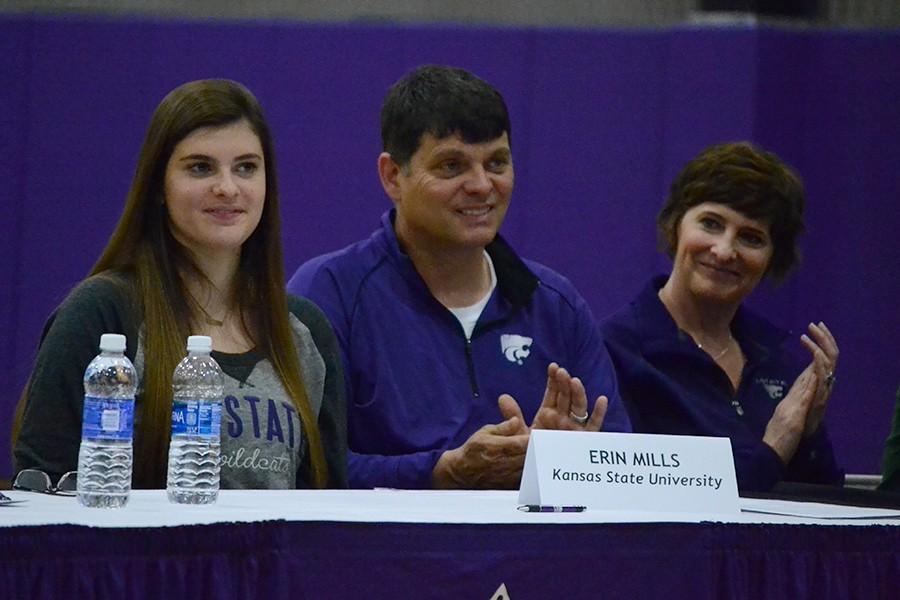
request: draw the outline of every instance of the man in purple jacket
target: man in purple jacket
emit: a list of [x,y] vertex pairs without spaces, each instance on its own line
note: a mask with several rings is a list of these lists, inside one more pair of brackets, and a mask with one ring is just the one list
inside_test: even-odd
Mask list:
[[508,111],[502,97],[492,86],[460,68],[424,66],[408,74],[391,88],[381,111],[383,150],[377,162],[380,180],[394,207],[383,215],[381,226],[368,239],[303,264],[288,284],[289,290],[317,302],[332,322],[342,349],[348,395],[349,482],[352,487],[443,488],[515,488],[519,484],[530,428],[630,431],[630,424],[619,397],[613,369],[586,302],[566,279],[543,265],[521,259],[497,233],[508,207],[514,180]]

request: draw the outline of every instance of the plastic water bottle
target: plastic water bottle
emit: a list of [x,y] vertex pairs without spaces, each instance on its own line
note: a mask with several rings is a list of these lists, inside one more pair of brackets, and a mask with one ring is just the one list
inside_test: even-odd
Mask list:
[[210,355],[212,342],[209,336],[189,336],[187,344],[188,354],[175,369],[173,376],[172,434],[168,458],[167,495],[171,502],[187,504],[209,504],[215,502],[218,495],[220,476],[220,427],[224,377],[218,364]]
[[137,376],[134,366],[124,354],[126,346],[126,336],[118,334],[102,334],[100,341],[100,352],[87,367],[84,378],[85,397],[83,414],[82,437],[78,458],[77,495],[79,503],[85,506],[113,508],[123,506],[127,503],[131,486],[133,459],[133,429],[135,394],[137,387]]

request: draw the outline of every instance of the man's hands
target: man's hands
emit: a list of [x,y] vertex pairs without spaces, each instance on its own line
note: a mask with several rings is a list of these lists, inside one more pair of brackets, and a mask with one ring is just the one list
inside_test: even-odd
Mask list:
[[598,431],[602,425],[607,406],[607,397],[601,396],[597,399],[593,411],[583,424],[576,417],[587,417],[587,398],[583,383],[555,363],[548,365],[548,378],[542,402],[529,428],[515,399],[507,394],[501,395],[498,401],[500,411],[505,420],[498,424],[489,424],[476,431],[461,447],[443,453],[433,469],[432,482],[434,488],[491,489],[516,489],[519,484],[531,429],[549,429],[587,431]]
[[512,417],[500,423],[486,425],[477,431],[460,447],[443,453],[435,466],[432,476],[433,487],[445,489],[513,489],[518,488],[528,443],[528,429],[520,417]]
[[[600,396],[595,403],[593,411],[583,424],[581,420],[588,416],[586,391],[579,378],[571,376],[566,370],[555,363],[551,363],[548,367],[547,384],[542,402],[531,424],[531,429],[544,429],[590,431],[598,431],[602,425],[609,400],[604,396]],[[524,421],[520,407],[513,397],[504,393],[498,398],[501,412],[505,418],[516,417]]]

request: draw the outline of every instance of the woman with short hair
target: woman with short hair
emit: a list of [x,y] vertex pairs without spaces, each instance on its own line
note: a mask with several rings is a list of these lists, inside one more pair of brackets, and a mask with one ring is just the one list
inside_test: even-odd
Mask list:
[[803,230],[804,192],[799,178],[776,156],[745,142],[712,146],[688,163],[672,184],[670,194],[657,219],[661,242],[674,262],[671,275],[653,278],[635,300],[601,324],[604,337],[616,369],[621,393],[636,432],[730,437],[740,489],[765,491],[781,480],[841,484],[843,479],[822,420],[835,378],[839,347],[825,323],[811,324],[800,340],[812,357],[806,361],[795,355],[787,343],[791,336],[742,305],[763,278],[783,279],[798,261],[797,237]]

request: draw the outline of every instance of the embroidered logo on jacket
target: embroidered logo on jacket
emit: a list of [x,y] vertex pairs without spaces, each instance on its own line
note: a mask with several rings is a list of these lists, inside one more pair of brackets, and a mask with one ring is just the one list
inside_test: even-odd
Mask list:
[[515,334],[502,334],[500,340],[502,353],[509,361],[517,364],[522,365],[525,358],[529,357],[533,338],[522,336]]
[[757,378],[756,382],[761,385],[762,385],[772,400],[778,401],[782,399],[784,395],[784,390],[786,386],[786,382],[782,380],[765,378]]

